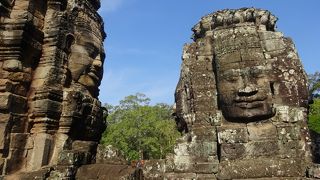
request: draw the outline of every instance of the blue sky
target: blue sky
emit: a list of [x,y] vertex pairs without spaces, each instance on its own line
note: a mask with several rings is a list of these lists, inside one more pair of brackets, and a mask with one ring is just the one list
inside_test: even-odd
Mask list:
[[269,10],[279,18],[277,25],[277,29],[293,39],[297,48],[304,67],[307,73],[312,73],[320,70],[320,31],[319,14],[320,0],[102,0],[102,6],[99,11],[105,22],[105,30],[108,36],[105,42],[106,56],[106,60],[104,66],[104,76],[100,89],[100,100],[104,103],[116,104],[124,97],[138,92],[143,93],[150,97],[153,103],[165,102],[163,103],[173,104],[174,100],[174,91],[179,78],[181,61],[182,49],[184,44],[191,42],[190,38],[192,34],[191,29],[199,20],[203,16],[218,10],[228,8],[255,7]]

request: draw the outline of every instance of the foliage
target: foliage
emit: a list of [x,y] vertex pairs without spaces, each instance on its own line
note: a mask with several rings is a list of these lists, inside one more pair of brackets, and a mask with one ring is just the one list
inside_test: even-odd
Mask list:
[[313,104],[310,105],[309,114],[309,122],[308,120],[309,127],[310,129],[320,134],[320,100],[319,98],[315,98],[313,101]]
[[[103,133],[102,143],[106,145],[110,144],[122,151],[127,160],[134,160],[142,158],[145,159],[157,159],[164,158],[166,154],[172,151],[175,141],[180,135],[175,127],[175,122],[171,116],[171,106],[164,104],[157,104],[153,106],[149,105],[150,99],[143,94],[136,94],[125,97],[117,106],[107,105],[110,114],[107,119],[108,125],[107,130]],[[144,157],[140,157],[142,153]]]
[[319,98],[315,98],[314,101],[314,103],[310,105],[309,114],[310,115],[320,115],[320,100]]
[[315,72],[314,74],[310,74],[308,75],[309,89],[309,95],[312,97],[319,97],[320,93],[319,90],[320,92],[320,72]]
[[308,75],[309,83],[309,94],[311,99],[312,104],[310,104],[308,120],[309,128],[314,131],[320,134],[320,72],[315,72],[314,74],[310,74]]

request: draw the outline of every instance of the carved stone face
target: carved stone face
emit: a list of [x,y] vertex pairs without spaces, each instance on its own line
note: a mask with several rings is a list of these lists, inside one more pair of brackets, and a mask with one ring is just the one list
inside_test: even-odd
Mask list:
[[223,55],[218,63],[217,74],[217,84],[221,108],[224,115],[228,120],[235,121],[258,121],[270,117],[274,115],[272,106],[273,84],[269,68],[264,59],[255,59],[261,55],[256,52],[244,53],[245,56],[238,52],[236,52]]
[[79,83],[84,86],[90,91],[97,89],[100,84],[103,73],[103,61],[104,55],[102,51],[102,44],[100,39],[96,37],[96,35],[92,32],[83,32],[75,34],[77,35],[75,42],[71,47],[71,50],[69,60],[69,64],[68,64],[71,74],[73,81]]

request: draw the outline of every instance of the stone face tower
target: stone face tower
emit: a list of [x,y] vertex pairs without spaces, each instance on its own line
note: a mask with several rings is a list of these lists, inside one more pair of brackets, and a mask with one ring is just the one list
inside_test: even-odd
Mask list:
[[27,172],[40,170],[44,166],[56,167],[64,165],[64,169],[73,168],[83,164],[89,164],[93,162],[100,137],[105,128],[103,117],[103,110],[98,99],[100,81],[102,77],[104,56],[103,43],[105,36],[102,19],[97,12],[101,0],[0,0],[0,156],[0,169],[3,175],[12,174],[16,172]]
[[174,168],[173,173],[166,173],[168,177],[186,177],[216,179],[250,179],[274,177],[307,177],[306,171],[311,162],[311,157],[308,131],[306,123],[307,103],[307,79],[293,43],[290,38],[284,37],[282,33],[276,31],[275,26],[277,18],[269,12],[264,10],[251,8],[244,8],[236,10],[222,10],[203,17],[193,29],[193,43],[185,45],[183,55],[181,75],[176,91],[176,106],[177,122],[181,131],[187,132],[184,138],[177,144],[172,162]]

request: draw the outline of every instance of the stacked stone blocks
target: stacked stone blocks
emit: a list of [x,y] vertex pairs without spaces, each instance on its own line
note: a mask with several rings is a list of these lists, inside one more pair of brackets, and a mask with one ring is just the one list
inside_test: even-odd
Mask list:
[[[176,99],[176,119],[179,130],[185,135],[178,141],[173,153],[164,161],[153,162],[146,165],[145,174],[147,178],[170,179],[280,179],[305,179],[312,177],[311,173],[307,173],[312,166],[309,132],[306,124],[307,112],[307,79],[296,50],[291,39],[276,31],[275,26],[277,18],[268,11],[252,8],[244,8],[235,10],[221,10],[203,17],[193,28],[193,42],[185,45],[183,51],[181,72],[175,95]],[[157,167],[157,163],[163,164]]]

